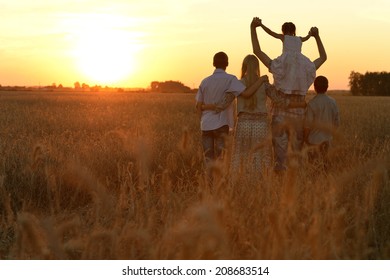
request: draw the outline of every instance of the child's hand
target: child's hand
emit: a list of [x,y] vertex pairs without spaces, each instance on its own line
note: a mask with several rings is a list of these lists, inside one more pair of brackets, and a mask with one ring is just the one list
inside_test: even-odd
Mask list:
[[251,27],[255,28],[259,26],[261,26],[262,22],[261,19],[257,18],[259,17],[254,17],[251,23]]

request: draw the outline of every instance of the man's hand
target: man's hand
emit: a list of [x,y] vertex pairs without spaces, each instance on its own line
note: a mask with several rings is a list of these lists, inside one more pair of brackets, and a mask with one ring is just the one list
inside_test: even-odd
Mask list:
[[263,83],[269,83],[269,77],[266,75],[264,75],[259,78],[261,79]]
[[315,37],[319,36],[319,32],[317,27],[311,27],[309,34],[314,37]]
[[261,26],[262,22],[261,19],[257,18],[259,17],[254,17],[251,23],[251,28],[255,28],[259,26]]

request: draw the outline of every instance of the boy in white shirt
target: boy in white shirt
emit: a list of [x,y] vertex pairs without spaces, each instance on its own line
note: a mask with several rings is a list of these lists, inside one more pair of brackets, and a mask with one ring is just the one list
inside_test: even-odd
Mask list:
[[329,164],[327,156],[329,148],[333,139],[333,134],[340,124],[339,111],[336,100],[326,94],[328,87],[328,79],[323,76],[317,76],[314,82],[314,88],[317,93],[315,97],[308,102],[306,110],[304,126],[305,130],[305,139],[307,144],[314,147],[313,152],[309,154],[309,159],[313,161],[320,158],[326,171]]
[[202,145],[204,150],[206,163],[207,163],[220,157],[225,147],[225,138],[229,132],[229,128],[233,128],[234,124],[233,113],[233,105],[229,106],[226,110],[216,113],[212,111],[201,111],[202,104],[207,103],[213,104],[219,102],[224,96],[226,92],[231,92],[235,97],[245,90],[245,86],[238,80],[236,76],[226,73],[226,69],[228,65],[228,56],[223,52],[219,52],[214,55],[213,60],[213,65],[215,68],[213,74],[202,80],[195,98],[196,100],[196,108],[200,118],[200,124],[202,132]]

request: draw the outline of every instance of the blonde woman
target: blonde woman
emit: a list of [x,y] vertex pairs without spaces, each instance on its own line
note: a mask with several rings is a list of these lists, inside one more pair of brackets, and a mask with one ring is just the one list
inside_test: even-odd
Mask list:
[[[271,163],[272,156],[271,143],[268,138],[269,132],[269,124],[266,103],[267,96],[266,93],[266,87],[267,83],[263,83],[252,96],[248,98],[237,96],[237,120],[235,128],[231,160],[231,174],[236,174],[242,176],[258,177],[267,170]],[[243,60],[241,72],[241,82],[247,87],[252,85],[259,79],[260,75],[259,61],[255,55],[248,55]]]

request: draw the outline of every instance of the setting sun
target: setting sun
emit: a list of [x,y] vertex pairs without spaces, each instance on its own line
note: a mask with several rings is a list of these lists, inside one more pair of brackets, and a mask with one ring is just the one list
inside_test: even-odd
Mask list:
[[80,40],[80,44],[76,50],[79,55],[77,63],[81,69],[88,77],[96,82],[105,83],[110,83],[117,82],[129,75],[134,68],[134,61],[130,52],[126,47],[121,36],[112,31],[107,30],[101,35],[98,31],[94,34],[88,34]]
[[140,45],[136,41],[135,35],[124,28],[126,23],[120,21],[120,17],[116,17],[108,15],[95,15],[84,18],[80,28],[77,32],[77,41],[74,52],[77,66],[82,72],[91,82],[101,84],[114,84],[122,81],[130,76],[135,69],[136,65],[135,55],[136,51],[140,49]]

